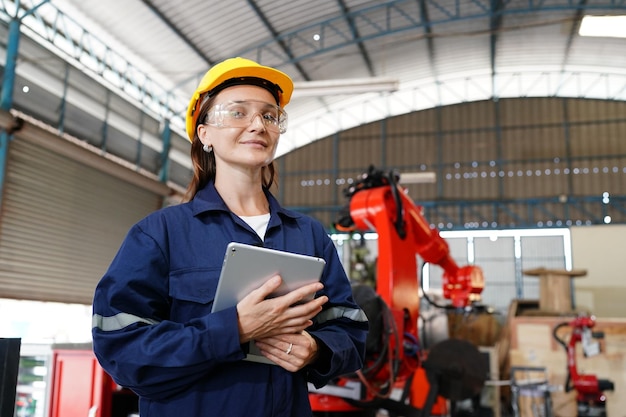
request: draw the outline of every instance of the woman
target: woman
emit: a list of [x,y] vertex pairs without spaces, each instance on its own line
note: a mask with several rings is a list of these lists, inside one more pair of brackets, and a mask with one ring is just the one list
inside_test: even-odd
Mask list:
[[[286,130],[287,115],[283,108],[289,101],[293,88],[292,80],[284,73],[243,58],[232,58],[212,67],[201,81],[189,104],[187,120],[194,174],[188,189],[188,202],[152,213],[132,227],[107,271],[96,288],[93,307],[93,347],[99,362],[118,384],[131,389],[140,396],[141,417],[204,416],[306,416],[312,414],[308,398],[307,381],[320,388],[337,376],[359,370],[362,365],[368,321],[353,300],[350,285],[332,242],[320,223],[311,218],[282,208],[269,190],[275,178],[273,160],[280,134]],[[281,283],[280,277],[273,277],[229,309],[211,313],[211,308],[227,243],[233,241],[325,258],[326,264],[320,283],[311,284],[277,298],[266,299]],[[243,361],[250,340],[254,340],[264,355],[276,364]],[[298,303],[313,294],[314,300]]]

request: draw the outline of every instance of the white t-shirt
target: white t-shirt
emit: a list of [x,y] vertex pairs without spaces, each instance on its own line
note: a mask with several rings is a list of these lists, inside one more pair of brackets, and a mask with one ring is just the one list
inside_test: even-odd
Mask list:
[[261,215],[253,216],[240,216],[240,218],[246,222],[261,238],[263,241],[265,236],[265,235],[270,218],[270,213]]

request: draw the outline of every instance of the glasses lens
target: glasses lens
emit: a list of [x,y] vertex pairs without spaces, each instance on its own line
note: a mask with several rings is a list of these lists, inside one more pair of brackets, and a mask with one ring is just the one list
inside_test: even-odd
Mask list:
[[218,104],[211,108],[207,116],[207,123],[214,126],[221,127],[246,127],[250,125],[256,117],[260,117],[264,124],[268,130],[285,132],[287,125],[287,114],[283,109],[275,105],[259,101],[231,101],[226,103]]

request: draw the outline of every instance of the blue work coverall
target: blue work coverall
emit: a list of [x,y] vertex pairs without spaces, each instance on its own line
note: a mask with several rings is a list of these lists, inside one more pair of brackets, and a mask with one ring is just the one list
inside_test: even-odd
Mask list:
[[[271,215],[264,242],[242,219],[230,212],[210,181],[190,202],[161,209],[147,216],[131,228],[107,271],[97,286],[93,304],[93,349],[101,365],[118,384],[138,393],[141,417],[233,417],[240,416],[303,417],[312,415],[308,397],[307,381],[319,388],[338,376],[356,371],[362,367],[368,323],[365,315],[354,302],[350,285],[333,244],[320,222],[282,207],[266,189]],[[214,313],[210,313],[227,244],[234,241],[325,258],[326,263],[321,280],[325,286],[320,293],[328,296],[329,300],[307,331],[319,341],[321,356],[317,362],[293,374],[276,365],[244,361],[246,346],[240,344],[236,306]]]

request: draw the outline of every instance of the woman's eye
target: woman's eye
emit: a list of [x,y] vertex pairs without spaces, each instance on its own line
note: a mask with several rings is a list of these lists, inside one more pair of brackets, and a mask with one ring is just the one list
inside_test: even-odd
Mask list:
[[229,112],[229,116],[233,118],[241,118],[245,117],[245,113],[243,111],[237,110],[232,110]]
[[269,113],[266,113],[264,116],[265,119],[272,122],[276,122],[277,121],[277,117],[273,114]]

